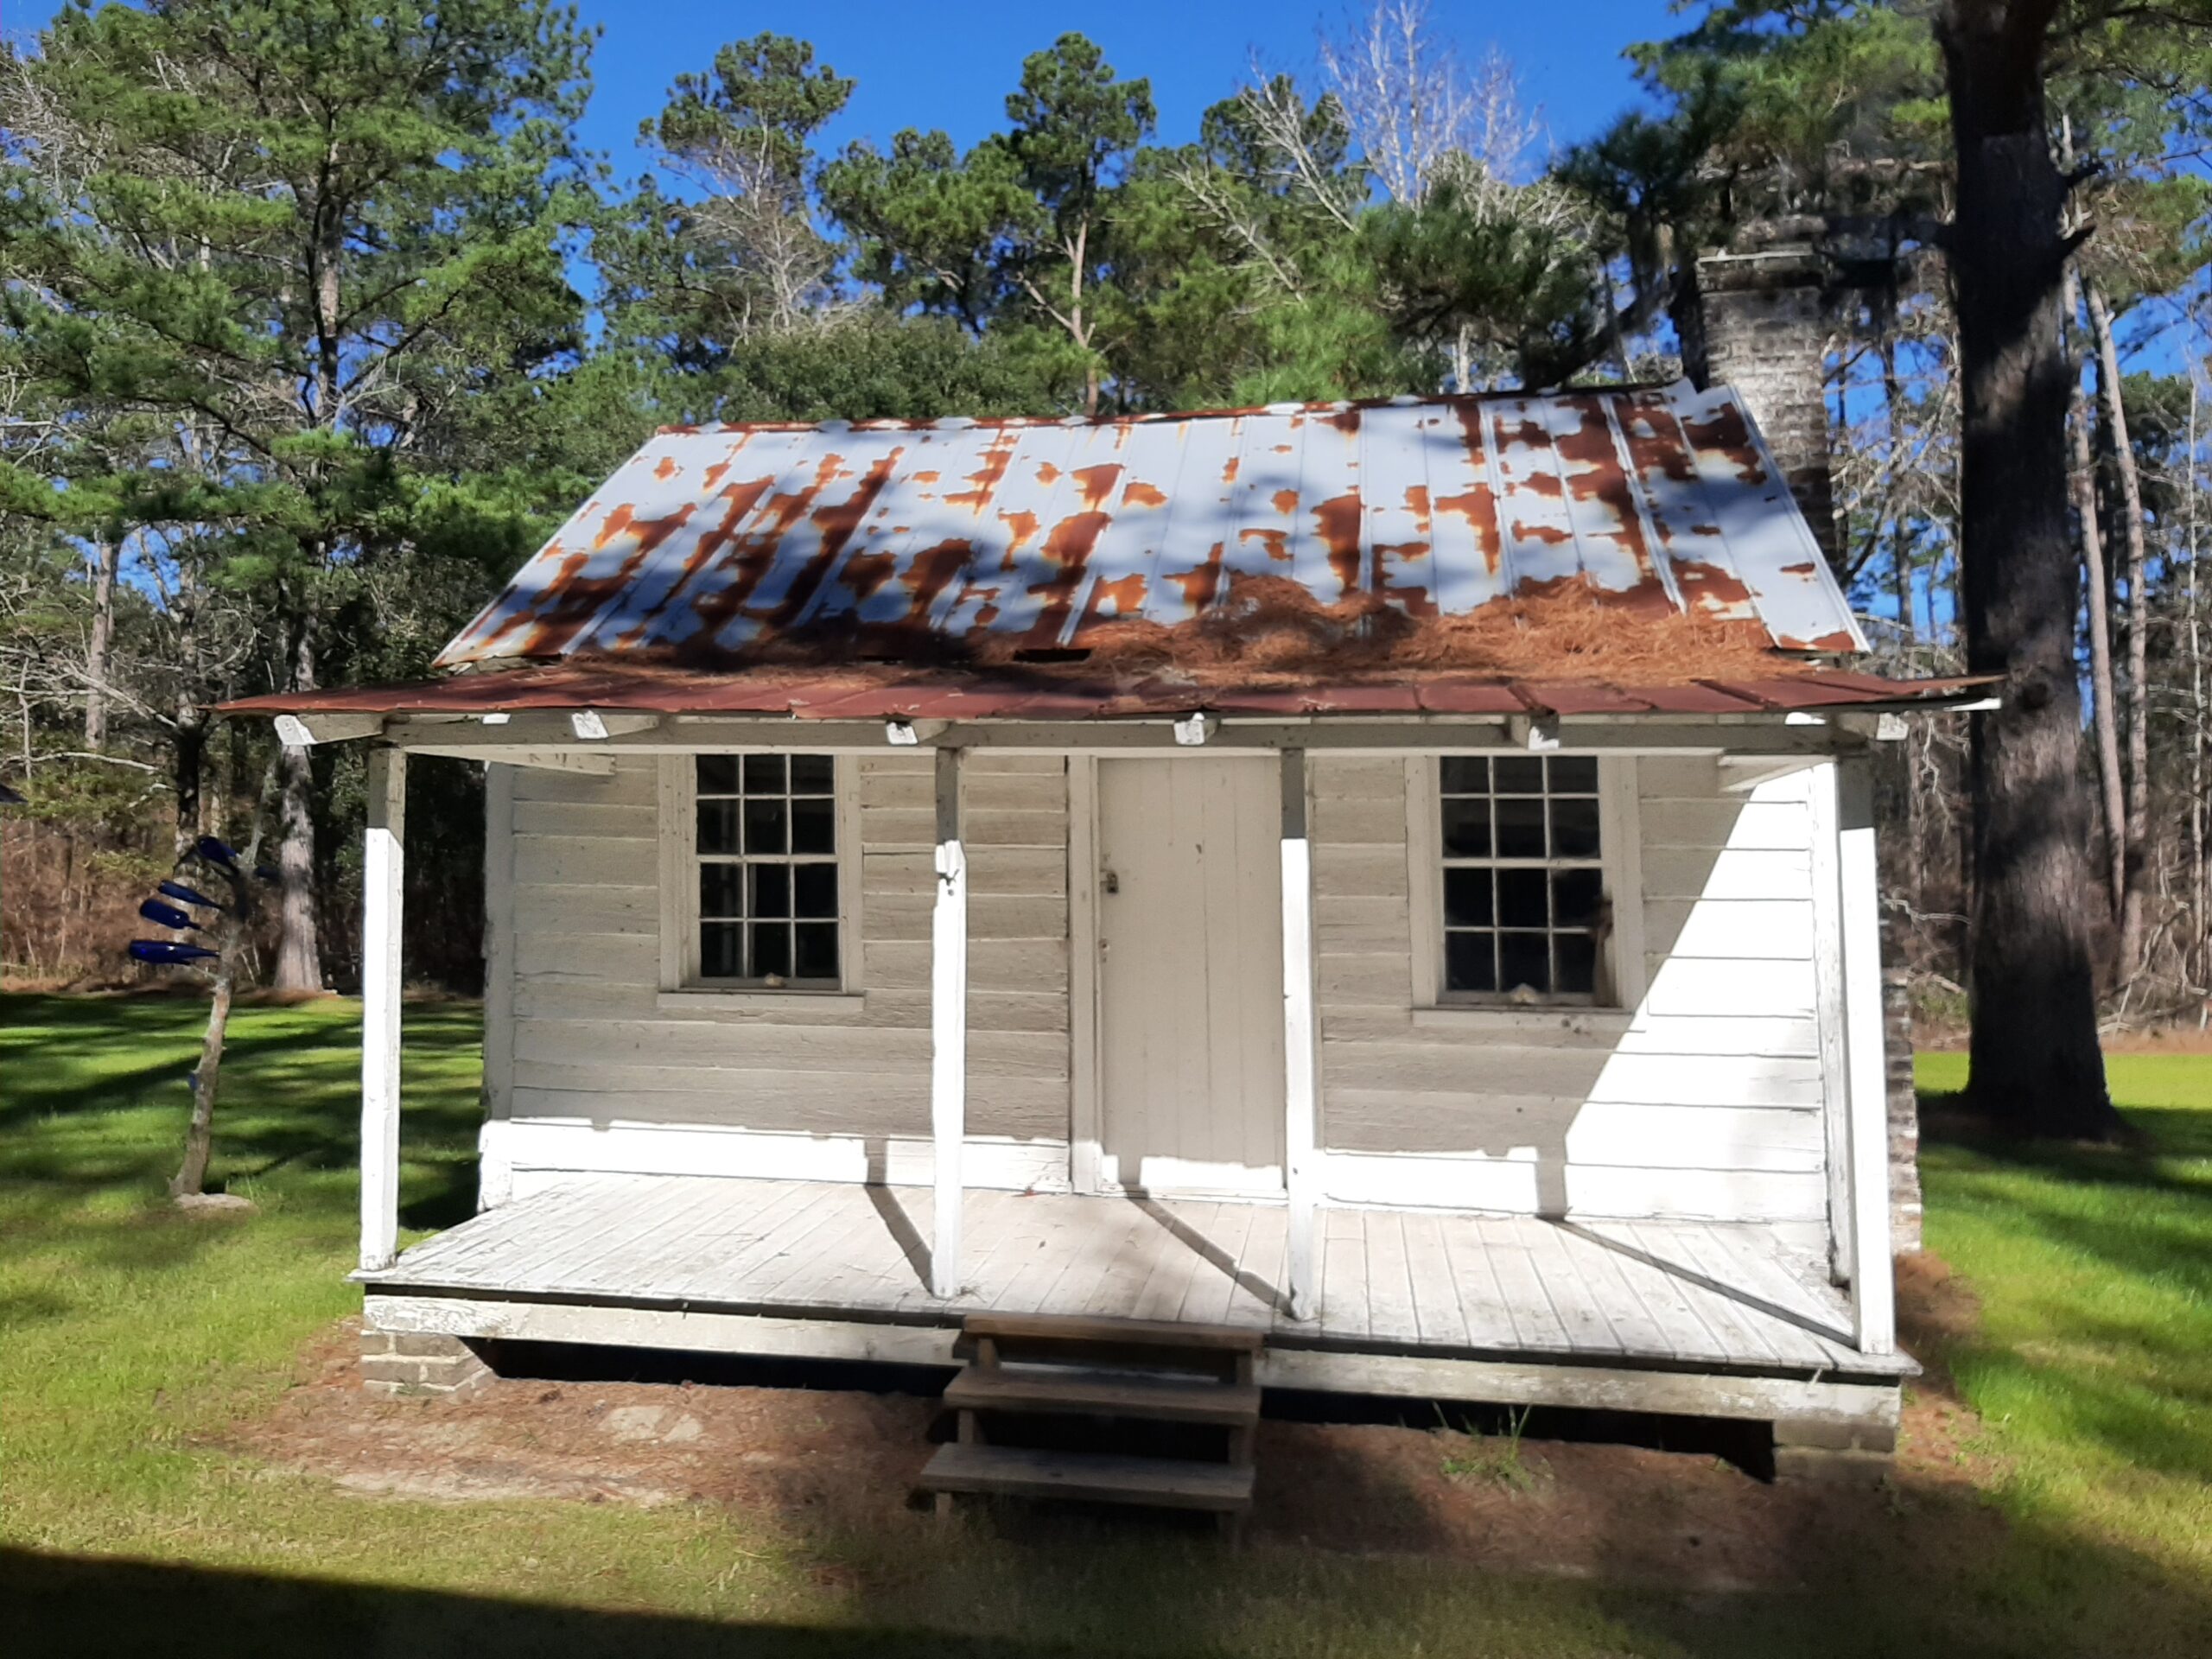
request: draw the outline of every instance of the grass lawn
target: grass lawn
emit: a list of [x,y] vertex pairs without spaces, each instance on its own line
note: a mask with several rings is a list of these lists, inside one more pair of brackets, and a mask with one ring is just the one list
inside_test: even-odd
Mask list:
[[[265,1410],[289,1382],[301,1345],[353,1311],[356,1007],[337,1001],[242,1012],[226,1066],[215,1174],[258,1206],[251,1216],[180,1217],[161,1198],[181,1135],[200,1011],[186,1001],[0,997],[0,1637],[8,1652],[791,1654],[1389,1654],[1539,1656],[2205,1654],[2212,1643],[2212,1058],[2119,1059],[2114,1091],[2156,1142],[2152,1153],[2024,1156],[2003,1148],[1942,1144],[1928,1153],[1929,1237],[1983,1299],[1981,1327],[1941,1354],[1984,1424],[1950,1486],[1899,1495],[1894,1539],[1809,1564],[1802,1594],[1689,1594],[1659,1587],[1493,1578],[1443,1562],[1260,1547],[1238,1556],[1143,1535],[1075,1548],[917,1525],[895,1537],[837,1535],[781,1517],[698,1505],[650,1510],[542,1501],[454,1503],[349,1495],[321,1480],[257,1466],[220,1445],[232,1425]],[[413,1229],[446,1224],[470,1209],[477,1069],[473,1007],[410,1007],[404,1220]],[[1955,1060],[1925,1061],[1928,1088],[1956,1085]]]

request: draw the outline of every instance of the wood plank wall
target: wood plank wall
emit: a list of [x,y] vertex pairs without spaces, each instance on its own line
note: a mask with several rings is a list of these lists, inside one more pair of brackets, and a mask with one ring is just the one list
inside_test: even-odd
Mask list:
[[[930,755],[901,753],[858,758],[863,890],[859,940],[861,1002],[803,997],[671,1013],[660,998],[656,760],[628,759],[611,780],[521,770],[515,787],[513,1120],[620,1121],[862,1135],[929,1136],[930,918],[934,824]],[[972,1135],[1065,1141],[1069,1125],[1065,763],[1055,758],[976,754],[967,766],[965,830],[971,871],[969,1129]]]
[[1625,1033],[1618,1016],[1583,1020],[1536,1014],[1417,1017],[1414,1008],[1403,761],[1317,755],[1314,820],[1325,1145],[1337,1191],[1365,1196],[1393,1166],[1351,1179],[1360,1156],[1463,1160],[1400,1169],[1400,1179],[1433,1202],[1585,1213],[1821,1223],[1825,1216],[1821,1093],[1814,1010],[1809,815],[1803,773],[1761,785],[1748,798],[1725,791],[1714,760],[1650,757],[1636,763],[1649,990]]
[[[1732,795],[1712,759],[1650,758],[1636,764],[1649,988],[1632,1023],[1556,1016],[1458,1024],[1414,1010],[1404,761],[1316,754],[1313,820],[1325,1145],[1333,1198],[1471,1207],[1825,1224],[1824,1152],[1812,959],[1810,811],[1802,773]],[[631,760],[609,781],[534,771],[515,774],[513,1120],[617,1122],[926,1140],[932,821],[930,757],[900,753],[858,760],[862,845],[861,1001],[786,1002],[672,1014],[660,998],[655,761]],[[969,757],[966,797],[971,878],[970,1135],[1063,1142],[1069,1126],[1067,791],[1062,760],[977,753]]]

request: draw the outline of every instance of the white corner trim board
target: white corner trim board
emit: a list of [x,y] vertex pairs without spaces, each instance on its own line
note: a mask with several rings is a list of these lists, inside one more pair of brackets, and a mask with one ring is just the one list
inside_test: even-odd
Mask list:
[[[821,1135],[701,1125],[676,1126],[628,1120],[530,1119],[485,1123],[479,1141],[487,1172],[496,1166],[514,1197],[526,1197],[570,1173],[684,1174],[761,1179],[933,1185],[936,1169],[934,1137]],[[1065,1141],[1020,1141],[1001,1136],[968,1136],[962,1147],[962,1177],[968,1186],[1015,1191],[1067,1192],[1068,1147]]]
[[933,1227],[930,1253],[931,1292],[939,1298],[951,1298],[960,1292],[962,1200],[967,1057],[968,931],[968,873],[961,829],[962,750],[948,747],[938,750],[935,766],[936,836],[934,869],[937,879],[931,923],[931,1116],[933,1143]]
[[397,749],[375,748],[367,755],[362,935],[362,987],[363,1016],[359,1266],[370,1272],[389,1267],[397,1257],[397,1238],[401,1061],[402,921],[407,757]]

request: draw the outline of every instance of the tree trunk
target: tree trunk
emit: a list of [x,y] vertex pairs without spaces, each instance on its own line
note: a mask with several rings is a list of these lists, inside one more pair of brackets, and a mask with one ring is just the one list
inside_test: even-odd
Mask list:
[[208,731],[206,714],[188,694],[179,698],[173,736],[173,785],[175,796],[174,836],[176,854],[180,857],[194,844],[202,830],[202,783]]
[[1971,757],[1975,862],[1969,1091],[1990,1120],[2020,1133],[2110,1138],[2123,1127],[2109,1101],[2098,1041],[2088,919],[2079,897],[2094,883],[2086,796],[2077,772],[2081,710],[2074,651],[2079,569],[2067,525],[2066,424],[2069,400],[2059,304],[2068,250],[2060,226],[2066,191],[2048,145],[2042,81],[2043,39],[2058,0],[1947,0],[1937,16],[1957,162],[1957,206],[1947,246],[1958,321],[1962,391],[1961,554],[1968,670],[2001,677],[1999,709],[1974,717]]
[[2201,391],[2195,375],[2191,376],[2183,484],[2188,505],[2183,543],[2186,616],[2185,635],[2190,690],[2189,851],[2188,900],[2190,927],[2183,954],[2183,974],[2191,983],[2202,986],[2206,969],[2203,950],[2212,897],[2207,880],[2206,727],[2208,712],[2202,645],[2197,556],[2197,519],[2199,489],[2196,465]]
[[[2124,903],[2127,849],[2133,839],[2126,813],[2117,721],[2108,601],[2109,585],[2102,545],[2088,409],[2081,391],[2079,371],[2069,355],[2070,480],[2085,572],[2093,725],[2101,792],[2108,867],[2107,878],[2110,913],[2117,925]],[[2069,268],[2063,308],[2069,320],[2077,315],[2075,277]]]
[[93,591],[93,610],[87,652],[86,671],[87,685],[84,729],[86,747],[95,753],[103,749],[106,740],[108,709],[105,691],[112,653],[115,588],[119,569],[122,544],[120,537],[102,537],[98,540]]
[[[312,806],[312,769],[308,750],[304,746],[282,746],[280,761],[280,835],[277,861],[279,892],[279,943],[272,982],[277,989],[315,991],[323,988],[315,892],[315,837]],[[312,690],[316,680],[313,643],[303,624],[295,658],[295,690]]]
[[232,999],[232,952],[226,948],[222,964],[218,969],[200,1061],[192,1080],[193,1105],[187,1132],[183,1160],[168,1188],[172,1198],[201,1194],[212,1152],[213,1122],[219,1075]]
[[2149,868],[2149,798],[2147,645],[2148,616],[2145,533],[2139,475],[2124,407],[2124,391],[2109,306],[2094,276],[2082,280],[2098,360],[2098,379],[2120,485],[2120,512],[2125,537],[2127,598],[2127,728],[2126,853],[2120,914],[2120,972],[2123,984],[2140,971]]
[[198,627],[196,572],[188,560],[181,568],[175,604],[179,654],[184,671],[184,683],[177,694],[173,743],[173,780],[175,795],[174,829],[176,855],[181,858],[203,832],[203,779],[208,731],[208,717],[198,697],[202,682],[201,641]]

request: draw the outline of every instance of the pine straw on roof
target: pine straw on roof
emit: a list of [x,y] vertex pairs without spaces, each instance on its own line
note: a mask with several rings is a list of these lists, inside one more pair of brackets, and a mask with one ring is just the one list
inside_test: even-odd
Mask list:
[[1635,686],[1732,678],[1768,678],[1818,671],[1821,661],[1777,651],[1761,622],[1677,613],[1654,595],[1629,601],[1603,593],[1580,576],[1491,601],[1467,613],[1414,615],[1378,594],[1361,593],[1325,604],[1303,585],[1280,576],[1237,579],[1223,601],[1199,617],[1170,626],[1136,619],[1093,621],[1075,632],[1069,648],[1038,647],[1033,639],[979,629],[952,640],[878,641],[863,634],[789,635],[733,663],[687,662],[696,668],[838,667],[872,679],[871,668],[1000,670],[1047,682],[1168,677],[1197,684],[1274,690],[1312,683],[1388,683],[1442,675]]

